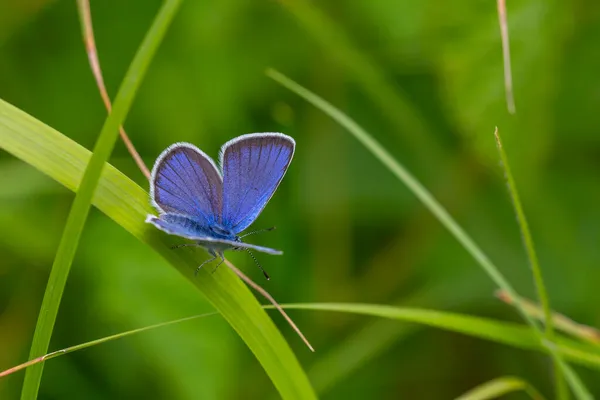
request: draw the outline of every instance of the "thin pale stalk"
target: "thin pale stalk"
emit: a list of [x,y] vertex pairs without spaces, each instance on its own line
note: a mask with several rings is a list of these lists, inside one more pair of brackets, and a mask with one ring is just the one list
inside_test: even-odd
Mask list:
[[[577,322],[562,314],[552,311],[551,318],[555,328],[574,337],[598,346],[600,345],[600,331],[597,329]],[[533,317],[541,321],[545,320],[544,312],[540,306],[529,300],[521,298],[521,302],[525,308],[526,312]],[[494,295],[507,304],[514,305],[514,299],[504,291],[499,290]]]
[[250,286],[258,292],[273,304],[273,305],[282,315],[294,330],[304,342],[311,351],[314,352],[314,348],[312,346],[297,326],[293,321],[271,295],[264,289],[260,286],[254,282],[241,271],[230,262],[226,259],[224,259],[225,264],[240,278]]
[[[532,331],[528,327],[512,323],[484,318],[433,310],[407,307],[397,307],[385,305],[348,303],[301,303],[299,304],[284,304],[279,307],[286,309],[295,309],[334,312],[341,312],[389,319],[416,324],[420,324],[439,329],[460,333],[471,337],[490,341],[513,347],[548,353],[548,348],[537,341]],[[218,314],[216,312],[187,317],[171,321],[156,324],[112,335],[49,353],[45,355],[0,372],[0,377],[4,377],[31,366],[59,356],[125,337],[163,327]],[[557,346],[557,350],[571,361],[596,369],[600,369],[600,356],[594,356],[594,349],[587,349],[564,342]],[[277,306],[263,304],[262,308],[276,310]]]
[[[269,68],[266,73],[269,77],[298,95],[328,115],[346,129],[395,175],[398,179],[402,181],[471,255],[496,284],[500,288],[509,293],[516,301],[516,308],[528,324],[532,327],[535,334],[539,341],[544,343],[544,337],[538,324],[532,317],[527,314],[516,293],[512,286],[482,250],[423,185],[379,143],[365,130],[353,120],[337,108],[314,93],[298,84],[279,72]],[[569,370],[569,382],[573,390],[578,394],[580,399],[586,399],[587,390],[579,378],[563,361],[560,369]],[[561,360],[560,356],[551,345],[549,349],[554,359]]]
[[[77,4],[80,17],[81,28],[91,70],[96,82],[101,97],[106,108],[109,113],[112,109],[111,101],[106,89],[98,56],[97,47],[96,47],[91,14],[89,0],[77,0]],[[147,179],[150,179],[150,172],[132,143],[122,126],[119,126],[119,132],[120,136],[130,154],[141,171]]]
[[[109,158],[118,135],[118,127],[122,124],[133,101],[135,94],[152,58],[182,0],[169,0],[164,3],[134,58],[118,93],[114,109],[107,118],[101,131],[70,210],[48,281],[37,322],[29,357],[33,359],[47,352],[67,279],[91,205],[92,199],[105,164]],[[35,399],[38,395],[44,364],[38,364],[26,370],[21,399]]]
[[507,21],[506,4],[506,0],[497,0],[499,24],[501,35],[504,69],[505,97],[506,95],[507,108],[510,114],[515,114],[516,110],[513,91],[513,86],[511,65],[510,52],[508,26]]
[[217,312],[212,312],[183,318],[153,325],[124,332],[108,336],[98,339],[52,352],[45,355],[26,362],[1,372],[0,373],[0,378],[1,378],[29,367],[35,364],[41,363],[54,358],[70,353],[90,347],[110,341],[151,330],[188,321],[220,314]]

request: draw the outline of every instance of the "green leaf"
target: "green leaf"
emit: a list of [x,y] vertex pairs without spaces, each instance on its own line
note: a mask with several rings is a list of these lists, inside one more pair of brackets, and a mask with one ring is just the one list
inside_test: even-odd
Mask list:
[[[154,21],[129,68],[117,95],[113,110],[105,122],[77,192],[66,223],[51,271],[39,314],[30,352],[30,358],[41,356],[47,352],[67,279],[91,205],[92,198],[105,163],[109,159],[118,136],[118,129],[124,120],[130,108],[138,88],[158,47],[182,0],[171,0],[165,2]],[[29,369],[26,373],[21,394],[21,399],[33,399],[37,398],[43,370],[43,363]]]
[[485,400],[494,399],[507,394],[520,391],[523,391],[529,395],[529,397],[535,400],[543,400],[544,398],[534,387],[520,378],[508,376],[510,377],[500,377],[484,383],[474,388],[468,392],[458,397],[456,400]]
[[[302,399],[316,397],[306,375],[283,337],[251,292],[229,269],[221,268],[213,274],[201,270],[196,278],[193,273],[197,265],[192,252],[174,252],[169,248],[176,240],[159,232],[144,222],[146,215],[153,211],[149,204],[148,195],[144,190],[112,166],[106,164],[92,202],[100,210],[137,238],[151,246],[198,288],[239,334],[258,359],[283,398]],[[0,146],[6,150],[72,190],[78,189],[85,168],[90,158],[90,152],[68,138],[0,99]]]

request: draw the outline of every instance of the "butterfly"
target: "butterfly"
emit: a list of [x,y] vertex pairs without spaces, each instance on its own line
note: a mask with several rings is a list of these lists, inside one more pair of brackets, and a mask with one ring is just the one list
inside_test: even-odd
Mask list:
[[[255,250],[269,254],[280,255],[281,251],[242,242],[241,237],[260,231],[254,231],[240,236],[258,217],[280,184],[292,160],[296,142],[289,136],[279,133],[253,133],[240,136],[225,143],[219,153],[219,168],[209,156],[192,144],[181,142],[173,144],[162,152],[153,166],[150,182],[151,203],[159,213],[159,217],[149,214],[146,221],[166,233],[193,240],[195,244],[186,244],[175,247],[194,246],[204,247],[213,258],[203,262],[196,270],[196,274],[204,264],[220,259],[215,269],[224,261],[224,250]],[[270,279],[264,270],[265,278]]]

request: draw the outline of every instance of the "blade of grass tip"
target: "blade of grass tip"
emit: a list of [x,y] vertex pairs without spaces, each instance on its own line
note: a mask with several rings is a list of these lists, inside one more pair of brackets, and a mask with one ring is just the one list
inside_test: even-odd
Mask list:
[[[50,274],[37,323],[30,353],[30,358],[35,358],[46,353],[48,348],[63,292],[84,225],[91,206],[91,202],[103,168],[113,149],[118,133],[118,128],[123,122],[146,70],[182,0],[167,0],[162,6],[131,64],[117,95],[114,109],[105,122],[95,146],[94,151],[85,172],[70,211]],[[21,395],[21,399],[35,399],[38,393],[44,364],[38,364],[27,370]]]
[[[397,161],[365,130],[349,117],[331,104],[315,94],[274,69],[267,69],[266,75],[306,100],[325,113],[345,128],[379,160],[401,181],[411,190],[414,194],[450,232],[471,255],[496,284],[500,288],[510,294],[516,301],[516,308],[525,320],[533,329],[539,340],[543,342],[543,335],[536,321],[530,316],[526,312],[511,284],[506,279],[500,271],[474,241],[438,202],[424,186]],[[574,390],[583,386],[580,379],[569,382]],[[554,348],[550,347],[549,349],[553,357],[560,359]],[[569,376],[577,378],[576,374],[573,373]]]
[[[533,274],[534,282],[537,292],[538,298],[542,306],[544,316],[543,320],[545,327],[545,334],[546,338],[549,342],[553,342],[554,338],[554,331],[552,315],[549,299],[542,275],[541,269],[529,227],[519,196],[515,181],[511,171],[507,156],[501,141],[500,135],[497,126],[494,134],[503,169],[504,171],[509,193],[514,207],[530,266]],[[562,375],[561,377],[560,368],[555,362],[555,371],[556,389],[558,398],[563,400],[568,398],[568,393]]]
[[314,348],[312,346],[300,330],[279,304],[275,300],[267,291],[260,286],[254,282],[228,260],[224,259],[225,264],[239,277],[245,282],[273,304],[273,305],[282,315],[294,330],[304,342],[311,351],[314,352]]
[[[574,337],[590,343],[597,346],[600,346],[600,331],[590,326],[579,323],[560,313],[553,311],[551,317],[555,328]],[[540,306],[524,298],[521,298],[521,302],[524,306],[527,312],[533,317],[541,321],[545,319],[544,312]],[[496,291],[495,296],[508,305],[514,305],[514,300],[505,292],[501,290]]]
[[522,391],[526,393],[532,400],[543,400],[545,399],[537,389],[527,382],[519,378],[508,376],[506,377],[499,377],[484,383],[472,389],[455,399],[458,400],[484,400],[495,399],[507,394]]
[[505,92],[508,112],[512,115],[516,113],[514,98],[511,66],[510,53],[509,38],[506,8],[506,0],[497,0],[497,4],[499,24],[501,35],[504,69],[504,74]]
[[[92,22],[89,0],[77,0],[77,4],[80,17],[81,27],[86,50],[91,69],[97,85],[100,94],[107,111],[111,113],[112,105],[105,86],[96,46]],[[146,179],[150,180],[150,171],[135,148],[122,126],[119,126],[119,133],[127,149]]]
[[82,350],[97,345],[129,336],[164,327],[210,316],[219,315],[219,312],[212,312],[178,319],[148,326],[123,332],[73,346],[68,347],[60,350],[55,351],[18,365],[4,371],[0,372],[0,378],[1,378],[29,367],[35,364],[42,363],[51,359],[77,351]]
[[[521,231],[525,249],[530,263],[539,300],[544,311],[544,320],[546,331],[547,339],[553,341],[553,327],[551,315],[551,310],[547,293],[543,280],[541,270],[532,237],[529,228],[520,200],[514,179],[509,165],[507,156],[502,144],[498,130],[496,127],[494,134],[497,146],[507,182],[509,192],[517,217],[518,224]],[[506,293],[510,296],[514,299],[514,293]]]

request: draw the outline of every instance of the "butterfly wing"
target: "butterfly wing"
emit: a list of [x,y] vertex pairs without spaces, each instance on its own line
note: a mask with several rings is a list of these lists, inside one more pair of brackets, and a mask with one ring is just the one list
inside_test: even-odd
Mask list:
[[196,241],[200,245],[209,249],[217,250],[220,252],[234,248],[246,248],[274,255],[279,255],[284,254],[280,251],[265,247],[230,240],[211,237],[209,232],[205,228],[194,221],[184,216],[171,214],[164,214],[159,217],[152,215],[148,215],[146,222],[167,233]]
[[223,182],[220,173],[212,159],[196,147],[188,143],[175,143],[164,151],[158,158],[153,168],[150,183],[150,192],[153,205],[162,213],[171,213],[189,216],[206,227],[221,222],[222,196]]
[[223,173],[223,202],[222,225],[237,234],[245,229],[254,222],[274,193],[284,176],[294,154],[295,142],[291,137],[278,133],[258,133],[243,135],[228,142],[221,148],[220,161]]

